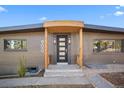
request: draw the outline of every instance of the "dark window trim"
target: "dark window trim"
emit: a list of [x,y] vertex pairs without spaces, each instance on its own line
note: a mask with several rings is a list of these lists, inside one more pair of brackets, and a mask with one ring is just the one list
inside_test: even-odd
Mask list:
[[120,54],[124,55],[124,52],[101,52],[103,53],[97,52],[98,53],[92,52],[93,55],[122,55]]
[[[28,51],[27,48],[27,39],[4,39],[4,51],[7,52],[24,52]],[[26,49],[5,49],[5,41],[7,41],[8,40],[17,40],[26,41]]]
[[93,39],[96,40],[124,40],[124,38],[122,39],[108,39],[104,38],[106,39]]
[[26,49],[12,49],[14,50],[10,49],[4,49],[5,52],[25,52],[29,50]]
[[[110,51],[104,52],[94,52],[92,49],[92,54],[97,55],[113,55],[124,54],[124,50],[122,53],[122,51],[118,52],[116,51],[108,52]],[[120,40],[122,40],[120,41],[124,40],[124,38],[116,39],[108,39],[104,38],[106,39],[93,39],[93,41],[92,46],[95,40]]]

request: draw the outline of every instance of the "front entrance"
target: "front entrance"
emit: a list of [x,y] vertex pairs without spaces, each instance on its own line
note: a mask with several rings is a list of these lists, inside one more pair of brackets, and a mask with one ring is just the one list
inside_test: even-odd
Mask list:
[[[49,64],[52,63],[62,62],[71,63],[77,63],[82,69],[83,65],[83,35],[84,23],[80,21],[71,21],[60,20],[56,21],[48,21],[44,23],[43,22],[44,34],[44,68],[47,69]],[[71,39],[70,36],[73,33],[74,33],[75,38],[72,38],[72,40],[72,42],[70,42]],[[74,43],[76,42],[77,45],[76,45],[77,47],[76,48],[78,49],[73,48],[75,47]],[[50,37],[49,39],[49,32],[51,36]],[[54,49],[49,51],[49,47],[50,49]],[[78,33],[79,37],[77,35]],[[71,36],[71,37],[73,37],[73,35]],[[70,35],[68,34],[70,33]],[[54,35],[52,35],[53,33]],[[53,38],[51,37],[53,36]],[[78,39],[76,39],[77,37]],[[75,39],[77,40],[73,40]],[[79,41],[77,42],[75,41]],[[50,45],[52,46],[49,46]]]
[[63,63],[67,63],[68,61],[68,35],[57,35],[57,60],[58,64],[59,62]]

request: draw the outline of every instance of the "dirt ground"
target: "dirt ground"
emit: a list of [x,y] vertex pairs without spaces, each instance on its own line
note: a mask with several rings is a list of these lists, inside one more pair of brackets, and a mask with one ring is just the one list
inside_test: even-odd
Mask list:
[[111,73],[104,73],[100,74],[101,76],[110,82],[118,88],[124,88],[124,72],[115,72]]
[[18,88],[94,88],[92,84],[88,84],[86,85],[37,85],[25,86],[15,87]]

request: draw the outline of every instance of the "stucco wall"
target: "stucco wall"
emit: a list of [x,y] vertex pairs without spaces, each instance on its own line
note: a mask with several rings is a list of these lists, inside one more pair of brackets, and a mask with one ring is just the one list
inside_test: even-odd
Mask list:
[[[27,67],[37,66],[41,68],[42,69],[43,69],[44,59],[44,48],[42,48],[43,46],[42,47],[43,43],[41,46],[41,41],[44,40],[44,33],[42,32],[32,32],[30,33],[26,33],[10,34],[1,34],[0,37],[0,75],[5,74],[13,74],[17,73],[17,68],[21,57],[24,56],[25,56],[27,61],[26,64]],[[10,51],[4,51],[4,39],[26,39],[27,41],[27,51],[14,51],[8,52]]]
[[79,55],[79,32],[75,33],[72,33],[71,36],[71,63],[75,64],[76,62],[76,56]]
[[93,40],[98,39],[124,39],[124,34],[120,33],[122,34],[112,33],[102,33],[88,32],[84,32],[84,54],[83,52],[84,56],[84,63],[87,64],[100,64],[113,63],[114,60],[116,64],[117,63],[124,63],[124,53],[109,53],[111,52],[107,53],[93,53]]
[[[13,74],[17,73],[17,68],[21,57],[24,56],[26,57],[27,63],[26,62],[27,67],[32,66],[38,66],[42,69],[43,69],[44,63],[44,43],[43,45],[44,39],[44,32],[28,32],[30,33],[25,33],[7,34],[1,34],[0,37],[0,75],[5,74]],[[83,51],[84,56],[83,59],[85,64],[100,64],[113,63],[113,61],[116,61],[116,63],[124,63],[124,53],[93,53],[93,40],[98,39],[124,39],[124,34],[108,33],[104,33],[88,32],[84,32],[83,38],[84,40],[83,44],[84,46],[84,53]],[[15,51],[7,52],[9,51],[4,51],[4,39],[26,39],[27,41],[27,51]],[[75,55],[78,55],[79,53],[79,33],[70,33],[71,37],[71,43],[69,46],[69,60],[71,60],[71,63],[75,63]],[[49,54],[52,55],[52,62],[55,63],[56,61],[56,44],[53,43],[54,38],[55,38],[56,34],[49,33]],[[43,41],[42,44],[41,46],[41,41]]]

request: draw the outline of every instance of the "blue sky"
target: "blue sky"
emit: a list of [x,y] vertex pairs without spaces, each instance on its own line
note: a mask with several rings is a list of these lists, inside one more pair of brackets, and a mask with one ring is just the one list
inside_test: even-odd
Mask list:
[[45,21],[52,20],[79,20],[84,21],[84,23],[100,25],[108,26],[119,27],[123,27],[124,29],[124,6],[115,5],[115,6],[112,5],[108,6],[106,5],[102,6],[88,5],[90,6],[85,5],[79,6],[64,6],[66,5],[60,6],[47,6],[43,5],[39,6],[15,6],[12,5],[8,6],[0,6],[0,27],[13,26],[18,25],[33,24],[37,23],[41,23]]

